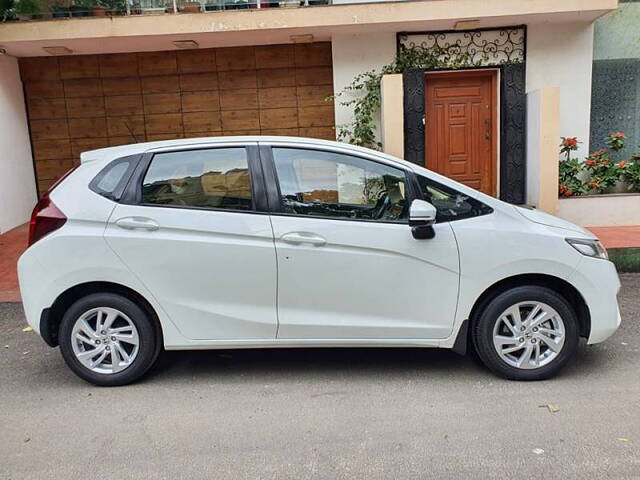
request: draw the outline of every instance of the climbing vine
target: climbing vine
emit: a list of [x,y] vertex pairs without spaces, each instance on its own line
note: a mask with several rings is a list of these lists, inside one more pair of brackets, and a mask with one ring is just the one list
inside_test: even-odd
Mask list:
[[482,65],[482,60],[475,60],[467,53],[462,53],[454,47],[440,47],[436,46],[429,48],[416,47],[410,48],[401,48],[393,62],[382,67],[378,70],[372,70],[359,74],[342,91],[327,100],[341,99],[340,105],[353,108],[353,119],[351,123],[337,126],[337,140],[379,150],[382,146],[375,134],[376,121],[380,111],[381,103],[381,92],[380,85],[382,77],[387,74],[402,73],[410,69],[428,70],[469,68]]

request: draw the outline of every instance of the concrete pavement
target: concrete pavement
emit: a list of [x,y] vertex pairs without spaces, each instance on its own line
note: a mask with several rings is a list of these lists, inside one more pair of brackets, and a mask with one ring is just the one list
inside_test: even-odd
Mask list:
[[[33,333],[23,333],[24,321],[19,304],[0,304],[0,478],[124,478],[166,479],[321,478],[640,478],[640,275],[623,275],[621,299],[623,327],[607,342],[591,347],[581,346],[577,360],[555,380],[533,383],[501,381],[471,360],[443,350],[283,350],[167,353],[145,381],[123,388],[97,388],[84,383],[66,368],[57,349],[50,349]],[[543,405],[558,406],[556,414]]]

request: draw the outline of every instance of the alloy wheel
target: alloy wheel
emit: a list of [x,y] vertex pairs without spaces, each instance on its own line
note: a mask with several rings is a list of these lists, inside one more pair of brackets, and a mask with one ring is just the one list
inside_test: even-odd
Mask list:
[[73,351],[78,361],[85,367],[94,372],[104,374],[114,374],[122,371],[133,363],[139,351],[139,337],[137,328],[128,316],[115,308],[105,307],[99,307],[88,310],[76,320],[71,333],[71,342]]
[[500,358],[509,365],[521,369],[533,369],[545,366],[553,361],[560,353],[563,347],[565,339],[565,325],[558,312],[545,303],[537,301],[526,301],[515,304],[508,308],[498,317],[493,330],[493,341],[494,347]]

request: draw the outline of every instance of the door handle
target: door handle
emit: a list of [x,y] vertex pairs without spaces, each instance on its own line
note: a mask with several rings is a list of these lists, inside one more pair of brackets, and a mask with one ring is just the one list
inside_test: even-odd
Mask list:
[[120,227],[128,230],[141,229],[150,231],[154,231],[159,229],[159,225],[153,220],[149,218],[143,217],[124,217],[115,221],[115,224]]
[[295,244],[301,244],[305,243],[317,246],[322,246],[327,243],[326,239],[316,234],[311,233],[307,232],[290,232],[282,235],[280,239],[285,242]]

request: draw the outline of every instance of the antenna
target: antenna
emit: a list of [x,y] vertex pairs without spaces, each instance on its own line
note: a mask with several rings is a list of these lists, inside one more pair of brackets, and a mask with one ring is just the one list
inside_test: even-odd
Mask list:
[[132,129],[127,121],[123,122],[130,134],[134,139],[136,143],[139,143],[139,141],[134,133]]

